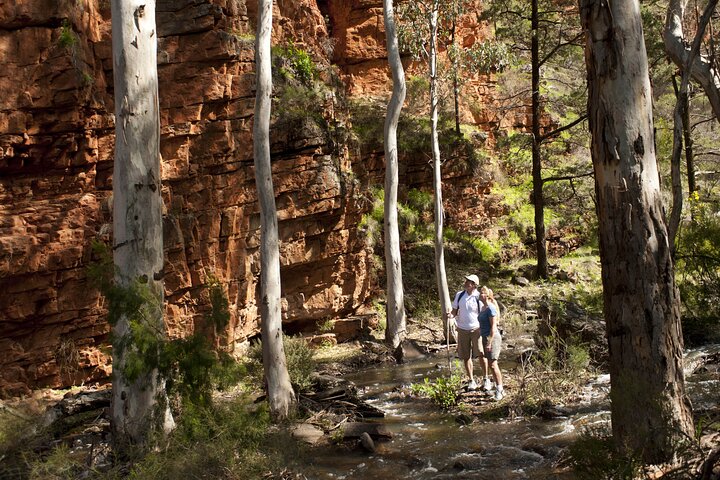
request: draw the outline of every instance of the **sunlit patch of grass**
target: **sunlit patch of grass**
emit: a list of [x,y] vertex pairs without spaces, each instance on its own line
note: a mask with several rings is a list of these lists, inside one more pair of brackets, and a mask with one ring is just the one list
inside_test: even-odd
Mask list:
[[362,349],[359,343],[353,342],[347,342],[325,348],[314,350],[314,358],[317,363],[320,364],[335,362],[343,362],[359,356],[362,354]]

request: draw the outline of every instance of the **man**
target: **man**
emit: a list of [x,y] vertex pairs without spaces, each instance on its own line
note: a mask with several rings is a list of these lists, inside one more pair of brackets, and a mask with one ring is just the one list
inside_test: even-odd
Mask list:
[[454,319],[457,327],[457,354],[462,361],[469,380],[467,390],[476,390],[478,386],[473,375],[473,358],[481,356],[480,343],[480,325],[479,316],[481,307],[480,294],[477,288],[479,280],[475,273],[465,277],[464,290],[457,292],[453,300],[449,318]]
[[496,386],[495,399],[500,401],[504,396],[504,391],[502,375],[497,361],[500,353],[502,340],[498,327],[498,307],[492,295],[492,291],[484,285],[480,290],[480,300],[484,304],[478,317],[480,325],[480,333],[482,337],[484,378],[483,389],[489,391],[491,388],[489,377],[489,371],[492,371]]

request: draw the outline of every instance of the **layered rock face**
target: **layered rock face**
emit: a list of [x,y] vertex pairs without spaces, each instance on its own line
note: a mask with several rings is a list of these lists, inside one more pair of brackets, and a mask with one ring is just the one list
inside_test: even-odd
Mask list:
[[[0,386],[0,396],[20,394],[39,386],[60,386],[106,378],[110,372],[104,302],[86,272],[93,259],[92,241],[111,242],[112,168],[114,140],[110,6],[109,0],[19,0],[0,3],[0,176]],[[202,327],[208,307],[207,280],[212,275],[226,285],[232,319],[227,341],[232,345],[258,333],[259,219],[254,180],[251,133],[254,102],[254,21],[256,3],[239,0],[159,0],[157,5],[158,63],[161,115],[165,225],[167,322],[170,335],[182,335]],[[368,208],[364,188],[382,182],[382,153],[357,158],[312,123],[289,126],[279,121],[272,133],[273,167],[280,229],[285,331],[296,332],[312,328],[317,320],[352,313],[371,295],[370,251],[356,226]],[[320,63],[339,65],[344,88],[353,95],[389,91],[380,1],[356,0],[345,2],[294,0],[275,4],[274,43],[302,45]],[[430,182],[430,171],[424,159],[415,159],[415,183]],[[475,192],[485,187],[470,182],[467,187],[448,194],[460,200],[467,188]],[[334,100],[330,97],[325,111],[331,120]]]

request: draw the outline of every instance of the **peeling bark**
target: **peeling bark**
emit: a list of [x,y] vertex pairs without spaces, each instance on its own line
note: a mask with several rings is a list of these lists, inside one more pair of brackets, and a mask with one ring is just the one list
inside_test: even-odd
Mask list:
[[588,109],[592,141],[591,150],[595,173],[605,316],[610,358],[611,390],[611,409],[613,433],[619,444],[642,456],[645,461],[655,463],[672,460],[678,442],[694,432],[690,404],[685,394],[682,364],[682,341],[678,292],[675,285],[672,259],[663,212],[653,138],[652,101],[639,5],[636,0],[621,0],[609,3],[601,0],[581,0],[581,19],[586,35],[586,60],[589,90]]
[[[145,320],[160,333],[165,331],[163,313],[163,249],[161,179],[159,145],[160,130],[157,71],[157,40],[155,18],[155,2],[144,0],[113,0],[111,4],[112,18],[112,39],[116,134],[113,179],[113,258],[116,269],[115,280],[118,286],[129,287],[138,280],[148,288],[153,304],[147,306]],[[164,389],[164,382],[156,370],[149,371],[130,383],[125,374],[125,352],[133,345],[125,346],[129,332],[129,319],[123,315],[113,327],[113,395],[111,416],[113,439],[119,450],[131,444],[144,445],[152,431],[169,432],[174,426]]]

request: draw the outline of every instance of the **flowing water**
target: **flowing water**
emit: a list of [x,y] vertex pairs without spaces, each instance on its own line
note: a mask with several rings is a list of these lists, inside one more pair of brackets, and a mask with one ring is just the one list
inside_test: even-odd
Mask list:
[[[568,409],[567,416],[546,420],[535,418],[487,421],[476,420],[468,425],[460,425],[454,416],[439,409],[428,402],[401,394],[398,387],[447,373],[447,360],[434,356],[394,367],[382,366],[365,369],[345,376],[357,386],[361,397],[387,414],[380,420],[393,434],[393,438],[387,442],[376,441],[377,452],[370,454],[359,449],[344,449],[340,447],[312,448],[301,457],[291,461],[292,470],[303,473],[308,479],[398,479],[411,478],[417,480],[450,478],[457,479],[573,479],[572,473],[558,466],[562,449],[574,440],[583,427],[608,423],[610,415],[608,408],[609,375],[600,376],[586,387],[585,401]],[[707,408],[718,404],[718,374],[691,375],[688,380],[688,389],[695,407]],[[712,351],[720,352],[720,345],[689,352],[686,358],[696,360]],[[501,365],[505,372],[514,365]]]

